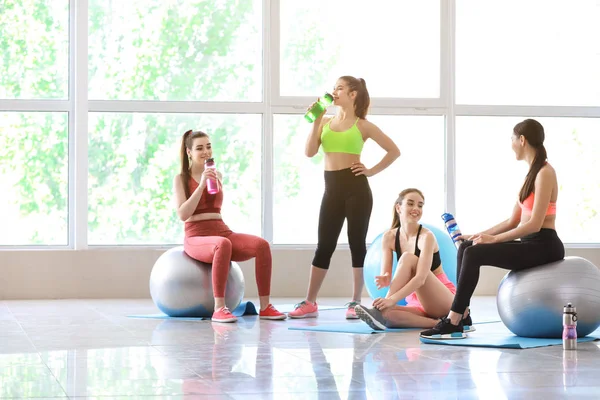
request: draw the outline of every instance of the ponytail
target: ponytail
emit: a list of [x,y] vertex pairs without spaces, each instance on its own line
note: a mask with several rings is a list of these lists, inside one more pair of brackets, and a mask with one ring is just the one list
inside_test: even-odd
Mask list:
[[370,105],[370,98],[369,93],[367,89],[365,80],[362,78],[357,78],[350,76],[343,76],[338,79],[345,81],[351,91],[356,91],[357,93],[354,103],[355,112],[356,116],[361,119],[365,119],[367,115]]
[[394,204],[393,209],[393,218],[392,222],[391,229],[398,228],[400,227],[400,222],[398,213],[396,210],[396,204],[400,204],[397,200]]
[[520,191],[519,199],[522,204],[528,196],[534,191],[535,185],[535,181],[539,172],[545,164],[547,159],[547,152],[543,144],[535,147],[536,154],[534,159],[528,172],[524,183]]
[[543,126],[536,120],[532,119],[525,119],[525,120],[515,125],[513,132],[516,137],[523,136],[531,147],[535,149],[535,156],[519,194],[519,199],[521,203],[535,190],[535,181],[539,172],[545,164],[547,159],[547,152],[544,146],[545,134]]
[[193,143],[194,139],[201,137],[209,137],[206,133],[199,131],[187,130],[183,135],[181,141],[180,155],[181,161],[181,168],[180,175],[183,185],[186,197],[186,199],[190,197],[189,180],[190,182],[191,175],[190,171],[191,167],[189,157],[187,153],[187,149],[191,150]]

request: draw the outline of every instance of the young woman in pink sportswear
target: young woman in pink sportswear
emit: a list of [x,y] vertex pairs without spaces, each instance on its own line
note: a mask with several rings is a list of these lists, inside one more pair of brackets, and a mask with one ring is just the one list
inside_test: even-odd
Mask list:
[[[384,233],[382,244],[383,257],[380,276],[376,277],[377,288],[390,287],[386,298],[376,298],[371,309],[358,304],[355,308],[358,317],[375,329],[382,330],[388,328],[430,328],[436,325],[440,317],[448,315],[456,290],[455,286],[448,278],[443,269],[437,241],[433,233],[419,223],[423,213],[424,196],[419,189],[409,188],[402,191],[394,204],[394,215],[391,229]],[[395,251],[398,259],[397,269],[393,277],[391,276],[393,263],[392,258]],[[397,306],[398,301],[406,298],[407,306]]]
[[[209,136],[205,132],[189,130],[183,134],[181,146],[181,172],[174,177],[174,193],[177,214],[181,220],[185,222],[185,230],[184,251],[191,257],[199,261],[212,264],[212,281],[215,305],[212,321],[219,322],[234,322],[238,320],[225,305],[225,290],[231,261],[245,261],[255,257],[256,278],[260,302],[259,318],[263,319],[280,320],[286,319],[286,315],[276,310],[270,303],[270,293],[272,258],[269,243],[262,238],[252,235],[232,232],[222,219],[221,210],[223,199],[222,174],[214,169],[204,168],[205,159],[212,158],[212,149]],[[207,190],[207,179],[217,180],[220,190],[215,194],[209,194]]]

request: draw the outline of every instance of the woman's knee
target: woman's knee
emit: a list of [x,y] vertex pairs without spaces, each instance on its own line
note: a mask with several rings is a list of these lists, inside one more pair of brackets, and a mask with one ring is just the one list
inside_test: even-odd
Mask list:
[[468,249],[473,247],[473,241],[469,240],[465,240],[459,245],[458,252],[460,253],[465,251]]
[[361,244],[350,246],[352,266],[356,268],[360,268],[364,266],[364,261],[366,257],[367,250],[366,245],[363,241],[361,246]]
[[228,239],[224,237],[219,240],[218,240],[215,247],[215,253],[220,252],[226,253],[230,255],[231,255],[232,251],[232,242]]
[[398,261],[398,264],[400,264],[404,266],[407,266],[413,269],[415,268],[418,262],[418,258],[415,254],[407,252],[404,252]]
[[270,246],[269,242],[262,238],[258,237],[257,238],[256,244],[257,250],[257,252],[270,252]]
[[461,268],[468,268],[479,267],[481,263],[480,264],[480,260],[485,254],[486,250],[484,246],[476,245],[478,246],[471,246],[465,249],[463,255]]

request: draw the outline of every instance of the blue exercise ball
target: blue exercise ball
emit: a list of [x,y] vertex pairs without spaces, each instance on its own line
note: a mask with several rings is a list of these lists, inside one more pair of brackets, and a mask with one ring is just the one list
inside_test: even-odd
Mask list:
[[[371,298],[385,297],[389,291],[389,287],[377,289],[375,279],[381,272],[382,250],[382,239],[385,232],[381,232],[372,242],[367,251],[364,264],[363,273],[366,289]],[[449,280],[456,285],[457,283],[456,274],[457,250],[454,243],[448,234],[445,229],[441,229],[430,224],[424,223],[422,225],[433,233],[438,243],[443,269]],[[394,251],[393,258],[392,276],[394,275],[397,265],[397,256]],[[406,300],[402,299],[396,304],[401,305],[406,305]]]

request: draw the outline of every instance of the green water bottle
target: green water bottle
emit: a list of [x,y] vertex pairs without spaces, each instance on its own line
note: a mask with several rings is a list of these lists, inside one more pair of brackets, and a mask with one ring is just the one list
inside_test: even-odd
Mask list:
[[327,107],[333,103],[333,97],[330,93],[325,93],[325,95],[317,101],[305,115],[305,119],[309,122],[312,123],[325,111]]

